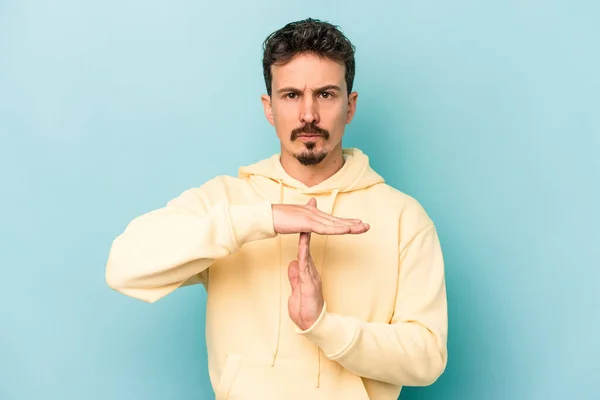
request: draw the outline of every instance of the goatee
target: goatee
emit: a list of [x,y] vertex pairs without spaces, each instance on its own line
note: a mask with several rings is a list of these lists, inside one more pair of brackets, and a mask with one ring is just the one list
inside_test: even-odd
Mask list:
[[[302,165],[309,166],[318,164],[324,160],[328,154],[326,150],[315,151],[316,142],[309,141],[305,143],[306,150],[294,155],[294,156]],[[293,143],[302,133],[316,134],[322,137],[326,141],[331,137],[328,131],[317,126],[314,121],[312,123],[303,125],[302,127],[294,129],[291,134],[290,138]]]
[[[302,165],[307,166],[319,164],[321,162],[326,158],[328,154],[326,150],[322,150],[318,152],[313,151],[309,150],[305,150],[297,154],[294,154],[294,156]],[[307,149],[311,144],[314,148],[314,142],[307,142]]]

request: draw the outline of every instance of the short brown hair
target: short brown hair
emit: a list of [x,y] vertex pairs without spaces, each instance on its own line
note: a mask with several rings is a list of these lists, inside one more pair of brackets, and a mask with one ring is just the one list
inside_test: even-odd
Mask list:
[[284,64],[292,59],[296,55],[308,53],[336,61],[345,63],[345,78],[348,94],[352,91],[355,72],[355,48],[337,26],[315,19],[309,18],[304,20],[289,23],[282,28],[270,34],[263,43],[263,72],[268,95],[271,96],[272,77],[271,66],[275,64]]

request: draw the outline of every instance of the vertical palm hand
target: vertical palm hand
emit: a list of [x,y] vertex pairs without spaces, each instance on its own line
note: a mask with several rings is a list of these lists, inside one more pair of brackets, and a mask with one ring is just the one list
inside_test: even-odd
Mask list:
[[[314,264],[310,251],[310,243],[311,233],[304,232],[300,234],[298,250],[298,259],[291,262],[288,267],[288,275],[292,291],[288,303],[288,310],[290,317],[293,321],[300,329],[305,330],[311,327],[317,319],[321,313],[324,303],[321,284],[321,278]],[[308,204],[314,206],[316,205],[316,201],[313,197]]]

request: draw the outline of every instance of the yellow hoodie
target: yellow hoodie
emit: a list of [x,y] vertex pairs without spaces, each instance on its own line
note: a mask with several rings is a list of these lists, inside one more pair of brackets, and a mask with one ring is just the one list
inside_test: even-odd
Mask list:
[[[278,154],[250,166],[240,168],[238,177],[219,176],[198,187],[186,191],[161,208],[135,218],[114,241],[108,258],[106,277],[109,286],[126,295],[152,303],[182,286],[201,283],[207,288],[206,336],[210,377],[217,400],[288,400],[301,399],[396,400],[403,385],[420,386],[432,384],[446,368],[447,308],[443,258],[435,227],[422,206],[413,198],[389,186],[369,165],[368,157],[357,149],[344,149],[345,165],[331,178],[310,188],[289,176],[281,166]],[[287,271],[288,263],[297,257],[298,235],[277,235],[274,231],[271,203],[305,204],[315,196],[319,210],[341,217],[358,218],[370,224],[370,230],[365,234],[332,236],[312,234],[311,253],[321,275],[325,302],[322,314],[311,328],[302,332],[289,318],[287,304],[291,291]]]

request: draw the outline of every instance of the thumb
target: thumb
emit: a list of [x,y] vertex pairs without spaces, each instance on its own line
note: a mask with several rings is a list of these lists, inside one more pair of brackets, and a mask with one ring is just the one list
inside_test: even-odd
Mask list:
[[290,282],[292,289],[295,287],[300,279],[300,274],[298,261],[296,260],[292,260],[288,266],[288,278]]
[[316,207],[317,206],[317,202],[315,198],[313,197],[311,197],[308,202],[307,205]]

